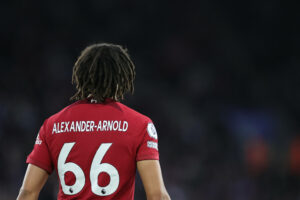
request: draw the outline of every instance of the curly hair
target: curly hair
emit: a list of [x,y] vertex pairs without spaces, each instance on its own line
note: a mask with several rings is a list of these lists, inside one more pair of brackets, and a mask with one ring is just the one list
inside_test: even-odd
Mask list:
[[133,94],[134,90],[134,86],[133,84],[135,77],[135,67],[126,49],[119,45],[104,43],[96,44],[87,47],[82,51],[73,68],[72,84],[76,85],[77,92],[72,96],[70,100],[82,100],[91,97],[99,102],[104,102],[108,98],[118,101],[123,100],[126,93],[129,92]]

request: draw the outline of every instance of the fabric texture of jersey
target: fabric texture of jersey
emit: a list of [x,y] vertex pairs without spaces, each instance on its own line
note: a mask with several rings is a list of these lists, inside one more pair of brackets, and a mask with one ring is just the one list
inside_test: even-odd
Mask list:
[[157,134],[154,126],[151,120],[147,117],[118,102],[109,99],[104,103],[92,103],[88,100],[79,101],[65,108],[45,121],[39,131],[33,150],[27,158],[27,162],[46,170],[50,175],[54,169],[58,174],[60,186],[59,187],[58,199],[78,199],[129,200],[134,198],[134,191],[136,167],[136,162],[143,160],[158,160],[159,158],[157,143]]

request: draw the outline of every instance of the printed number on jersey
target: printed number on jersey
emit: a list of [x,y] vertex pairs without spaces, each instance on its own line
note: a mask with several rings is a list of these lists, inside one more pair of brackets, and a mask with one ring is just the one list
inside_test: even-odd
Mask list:
[[[106,153],[109,149],[113,143],[102,143],[99,147],[95,154],[95,155],[91,164],[90,175],[91,189],[93,193],[99,196],[107,196],[113,194],[117,189],[119,185],[119,174],[116,168],[112,165],[108,163],[101,163],[102,160]],[[62,148],[59,155],[57,165],[59,178],[61,183],[62,191],[63,189],[64,194],[69,195],[73,195],[77,194],[82,190],[85,185],[86,178],[82,169],[76,164],[72,162],[65,162],[72,149],[76,142],[71,143],[65,143]],[[107,173],[110,177],[110,181],[108,185],[104,187],[98,186],[98,176],[103,172]],[[76,179],[74,185],[66,185],[64,177],[66,172],[72,172]]]

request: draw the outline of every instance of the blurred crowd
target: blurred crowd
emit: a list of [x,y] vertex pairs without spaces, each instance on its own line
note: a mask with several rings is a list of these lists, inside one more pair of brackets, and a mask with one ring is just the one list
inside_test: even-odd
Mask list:
[[[159,144],[161,163],[166,186],[173,200],[192,200],[196,199],[215,200],[300,200],[300,99],[299,88],[300,84],[299,35],[296,24],[299,20],[299,13],[294,6],[277,1],[223,1],[219,0],[203,1],[142,1],[132,0],[98,1],[94,0],[80,1],[18,1],[14,0],[0,2],[0,40],[1,44],[0,65],[0,199],[7,200],[15,199],[20,188],[26,167],[25,161],[27,156],[31,151],[39,128],[45,119],[69,104],[69,99],[75,91],[71,83],[72,66],[80,52],[85,46],[99,42],[108,42],[120,44],[126,47],[136,65],[137,77],[135,83],[135,95],[126,97],[125,104],[150,117],[154,122],[159,134]],[[57,190],[57,175],[53,173],[42,192],[40,199],[49,200],[55,199]],[[137,177],[136,192],[136,199],[146,199],[141,182]]]

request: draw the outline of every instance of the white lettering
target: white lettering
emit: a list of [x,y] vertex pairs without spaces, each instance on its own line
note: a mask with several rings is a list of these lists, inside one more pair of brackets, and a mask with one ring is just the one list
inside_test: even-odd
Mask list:
[[102,131],[106,131],[107,121],[105,120],[104,119],[103,124]]
[[68,127],[70,122],[65,122],[65,128],[64,132],[69,132],[69,128]]
[[128,123],[129,122],[125,121],[123,123],[123,132],[127,131],[128,127]]
[[121,121],[119,121],[118,131],[122,132],[121,125]]
[[68,121],[53,123],[52,134],[56,133],[56,134],[60,133],[73,132],[91,132],[98,131],[96,132],[103,131],[112,131],[125,132],[128,130],[128,126],[129,126],[127,121],[102,120],[104,121],[99,120],[98,124],[95,125],[95,121]]
[[[114,121],[113,124],[113,129],[115,132],[118,128],[118,121]],[[116,123],[116,127],[115,125]]]
[[76,121],[76,127],[75,131],[77,132],[81,132],[81,127],[79,126],[81,126],[80,122]]
[[97,127],[97,131],[100,131],[98,130],[102,131],[101,121],[100,120]]
[[90,131],[93,132],[94,131],[94,127],[95,123],[94,121],[90,121]]
[[75,131],[74,122],[73,120],[71,124],[70,131],[76,132]]
[[86,128],[86,122],[85,121],[81,121],[81,132],[84,132]]
[[113,125],[112,121],[108,121],[107,128],[108,128],[107,131],[112,131],[112,125]]
[[55,122],[53,126],[52,134],[55,133],[57,133],[56,124]]
[[89,127],[90,129],[90,121],[87,121],[86,124],[86,131],[89,132],[90,131]]
[[61,124],[60,128],[60,132],[63,132],[64,124],[64,122],[59,123]]

